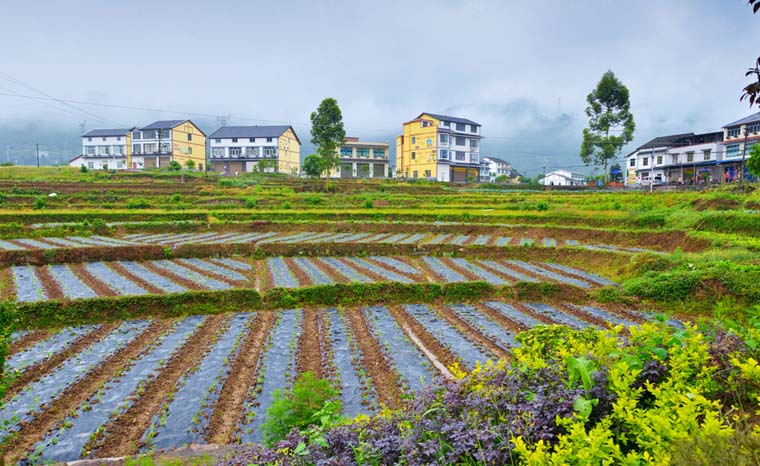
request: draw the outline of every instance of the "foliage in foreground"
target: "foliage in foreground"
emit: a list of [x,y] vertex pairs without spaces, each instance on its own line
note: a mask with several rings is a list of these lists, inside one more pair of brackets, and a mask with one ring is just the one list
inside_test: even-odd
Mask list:
[[759,328],[730,332],[719,330],[698,331],[693,326],[678,330],[657,322],[626,331],[621,328],[610,331],[576,331],[561,327],[540,327],[518,336],[522,346],[514,351],[514,359],[485,364],[466,375],[458,371],[458,380],[441,381],[421,392],[405,410],[384,412],[370,419],[362,418],[324,430],[316,443],[308,433],[294,430],[272,450],[254,446],[223,464],[314,464],[411,465],[434,464],[661,464],[699,462],[699,458],[709,457],[709,448],[732,450],[735,457],[760,442],[760,430],[746,419],[757,414],[760,397]]

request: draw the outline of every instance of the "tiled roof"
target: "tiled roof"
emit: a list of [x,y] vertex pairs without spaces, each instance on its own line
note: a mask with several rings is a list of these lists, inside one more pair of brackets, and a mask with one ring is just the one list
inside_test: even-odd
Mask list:
[[171,129],[188,120],[163,120],[161,121],[157,121],[150,124],[144,127],[140,128],[141,130],[160,129]]
[[103,137],[120,136],[124,136],[134,128],[123,128],[121,129],[94,129],[82,134],[82,137]]
[[724,124],[723,128],[731,127],[755,122],[760,121],[760,112],[754,114],[733,122],[725,125]]
[[207,137],[211,139],[232,138],[236,138],[279,137],[290,128],[300,144],[300,140],[292,126],[286,125],[277,125],[275,126],[223,126]]
[[416,118],[420,118],[423,115],[428,115],[440,120],[453,122],[456,123],[460,123],[481,126],[480,124],[468,119],[438,114],[427,112],[423,112]]

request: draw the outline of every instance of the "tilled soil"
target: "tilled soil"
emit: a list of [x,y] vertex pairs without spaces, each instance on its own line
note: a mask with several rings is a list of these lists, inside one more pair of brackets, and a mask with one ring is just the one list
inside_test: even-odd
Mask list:
[[125,277],[142,288],[146,290],[149,294],[163,294],[162,290],[143,279],[133,274],[125,268],[120,264],[116,262],[110,262],[108,265],[113,271]]
[[216,443],[221,444],[230,443],[243,409],[243,405],[250,386],[255,381],[258,370],[258,363],[267,338],[271,331],[277,315],[274,311],[263,311],[258,313],[253,323],[253,327],[242,344],[238,355],[232,366],[230,373],[215,404],[209,423],[209,429],[206,436],[207,443]]
[[325,350],[322,346],[323,339],[320,334],[320,311],[316,309],[306,309],[303,311],[302,326],[297,347],[298,351],[296,358],[296,369],[299,374],[306,372],[312,372],[317,380],[324,377],[323,368],[324,366],[323,359],[326,355]]
[[46,266],[35,267],[35,270],[43,286],[48,299],[64,299],[64,294],[61,288],[53,278]]
[[504,358],[509,358],[511,354],[497,345],[490,339],[481,334],[481,332],[459,317],[445,305],[435,305],[434,310],[443,317],[461,333],[467,338],[484,347],[499,359]]
[[16,462],[50,431],[83,402],[90,398],[100,387],[118,371],[127,366],[164,332],[170,327],[173,321],[169,320],[154,320],[149,327],[129,344],[122,348],[100,365],[95,367],[82,379],[67,389],[43,411],[28,421],[22,423],[18,434],[10,439],[6,446],[6,462],[11,464]]
[[93,275],[86,270],[83,264],[71,264],[69,267],[74,274],[78,277],[99,296],[117,296],[118,294],[101,281],[96,279]]
[[329,276],[334,282],[343,284],[350,283],[350,280],[348,279],[328,265],[322,261],[315,258],[312,262],[313,264]]
[[89,444],[96,447],[88,450],[93,452],[94,456],[105,457],[122,456],[136,453],[141,445],[141,438],[148,427],[155,412],[160,408],[168,393],[173,393],[177,383],[182,375],[199,364],[219,331],[225,319],[221,314],[209,317],[167,363],[160,373],[147,383],[143,392],[129,409],[108,423],[100,436]]
[[11,356],[24,350],[50,337],[51,333],[45,330],[35,330],[30,332],[17,340],[17,341],[11,344],[8,350],[7,356]]
[[574,308],[563,304],[560,304],[556,306],[562,312],[575,317],[581,321],[593,324],[598,326],[601,328],[609,328],[615,325],[610,324],[606,321],[590,314]]
[[527,327],[514,321],[497,311],[489,307],[482,304],[475,304],[475,307],[484,314],[491,318],[491,319],[510,331],[515,335],[528,329]]
[[459,361],[452,352],[440,342],[423,326],[415,319],[411,316],[399,305],[389,306],[390,313],[404,330],[408,332],[412,332],[435,357],[437,360],[447,368],[451,367]]
[[204,290],[204,287],[176,273],[161,269],[149,261],[146,261],[141,264],[147,269],[172,281],[190,290]]
[[191,263],[186,262],[182,262],[181,265],[186,268],[195,271],[195,272],[209,277],[228,284],[235,287],[243,287],[248,284],[243,281],[233,279],[216,272],[205,270],[200,268],[196,266]]
[[284,258],[283,259],[286,265],[296,277],[301,287],[313,285],[314,284],[312,280],[309,275],[305,272],[296,264],[294,259],[290,257]]

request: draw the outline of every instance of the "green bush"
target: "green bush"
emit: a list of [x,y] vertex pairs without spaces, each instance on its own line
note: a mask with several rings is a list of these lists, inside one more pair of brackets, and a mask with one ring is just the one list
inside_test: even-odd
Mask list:
[[258,204],[258,200],[255,198],[251,197],[245,199],[245,207],[248,208],[257,208]]
[[80,172],[85,173],[89,172],[88,171],[88,169],[83,163],[80,167]]
[[[341,405],[338,393],[326,379],[316,379],[312,372],[304,372],[296,380],[291,390],[284,392],[278,389],[274,393],[274,398],[267,412],[267,417],[262,426],[265,443],[270,446],[283,439],[291,430],[296,429],[302,431],[311,426],[319,423],[328,424],[340,420]],[[321,418],[325,416],[332,422],[324,422]]]
[[170,198],[170,202],[174,203],[178,203],[181,202],[182,197],[181,196],[179,193],[174,193]]
[[39,210],[43,209],[47,207],[47,199],[43,197],[38,197],[34,199],[33,209],[35,210]]
[[374,207],[373,201],[370,199],[366,199],[364,202],[364,208],[371,209]]
[[178,162],[174,160],[173,160],[169,163],[168,168],[171,171],[178,171],[182,169],[182,165]]
[[148,200],[143,198],[133,198],[128,201],[126,205],[127,209],[143,209],[148,208],[151,206]]

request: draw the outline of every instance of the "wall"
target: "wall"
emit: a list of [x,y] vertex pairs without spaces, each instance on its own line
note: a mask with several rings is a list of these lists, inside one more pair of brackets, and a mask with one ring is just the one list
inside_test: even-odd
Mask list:
[[278,172],[286,174],[299,175],[301,170],[300,159],[300,144],[292,128],[288,128],[278,139]]
[[[173,128],[171,132],[172,137],[171,144],[173,159],[185,167],[187,161],[192,159],[195,163],[195,169],[199,169],[206,166],[206,139],[202,132],[192,122],[188,121]],[[188,134],[192,134],[192,141],[188,141]]]

